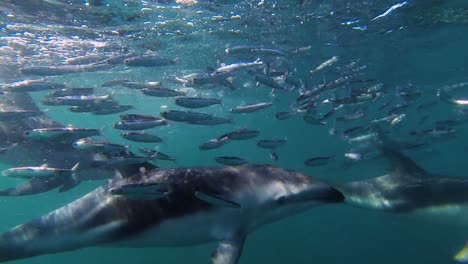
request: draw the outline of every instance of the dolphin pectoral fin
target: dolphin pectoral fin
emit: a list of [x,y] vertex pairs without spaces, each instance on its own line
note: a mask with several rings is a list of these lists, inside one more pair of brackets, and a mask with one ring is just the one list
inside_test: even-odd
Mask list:
[[246,234],[242,232],[237,234],[236,234],[228,239],[226,239],[220,242],[217,248],[213,253],[211,257],[211,264],[237,264],[240,257],[242,253],[243,247],[245,240]]
[[233,201],[228,200],[221,197],[216,196],[207,194],[199,191],[195,191],[195,196],[199,199],[203,201],[211,204],[215,206],[227,207],[232,208],[241,208],[241,205]]

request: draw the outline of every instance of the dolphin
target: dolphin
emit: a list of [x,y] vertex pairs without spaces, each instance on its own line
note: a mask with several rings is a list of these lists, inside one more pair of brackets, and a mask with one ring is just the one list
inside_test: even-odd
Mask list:
[[[392,163],[394,170],[387,174],[374,178],[361,181],[347,183],[334,186],[344,194],[346,203],[355,206],[373,210],[378,210],[390,213],[401,214],[431,214],[435,213],[439,214],[453,208],[460,209],[466,209],[468,205],[468,178],[443,176],[432,174],[421,167],[414,161],[399,151],[395,148],[388,145],[384,145],[379,147],[384,157]],[[453,258],[456,262],[468,262],[468,242]]]
[[409,213],[431,211],[438,208],[463,205],[468,204],[468,178],[458,177],[451,177],[432,174],[421,167],[413,160],[397,150],[391,147],[381,145],[380,149],[384,157],[390,161],[394,170],[387,174],[378,177],[356,182],[352,182],[334,186],[344,194],[347,203],[352,205],[369,209],[385,211],[395,213]]
[[104,185],[63,207],[30,222],[16,227],[0,235],[0,262],[19,259],[95,246],[136,247],[183,246],[219,241],[219,245],[212,255],[211,264],[234,264],[238,262],[247,235],[264,225],[304,211],[321,204],[342,202],[344,198],[340,192],[326,183],[315,180],[303,174],[267,165],[245,165],[236,167],[154,169],[137,173],[130,177],[110,180],[108,184]]

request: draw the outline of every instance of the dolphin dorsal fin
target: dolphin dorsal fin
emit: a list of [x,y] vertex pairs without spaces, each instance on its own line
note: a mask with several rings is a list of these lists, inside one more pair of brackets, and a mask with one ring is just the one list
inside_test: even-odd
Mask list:
[[385,158],[390,160],[393,166],[399,171],[400,175],[404,176],[419,177],[423,177],[429,174],[426,170],[421,167],[414,161],[406,156],[402,153],[392,148],[388,147],[382,147],[380,148]]

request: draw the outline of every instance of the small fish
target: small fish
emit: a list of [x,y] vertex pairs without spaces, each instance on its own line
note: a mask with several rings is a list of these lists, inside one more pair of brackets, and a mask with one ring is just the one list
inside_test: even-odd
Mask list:
[[186,94],[183,92],[171,89],[163,88],[143,88],[142,91],[142,93],[148,96],[159,97],[169,97],[182,96]]
[[86,72],[86,68],[84,66],[80,65],[60,65],[58,66],[38,66],[24,67],[20,69],[20,72],[24,75],[50,76],[64,75],[67,74]]
[[393,126],[394,126],[400,123],[405,118],[406,114],[401,114],[392,119],[390,123],[392,127]]
[[130,80],[126,79],[115,79],[113,80],[107,81],[101,84],[100,87],[112,87],[116,86],[121,85],[124,83],[130,82]]
[[12,168],[2,171],[2,175],[8,177],[14,178],[29,179],[35,179],[40,178],[44,179],[56,177],[75,177],[74,175],[76,171],[79,167],[79,162],[70,169],[53,168],[46,166],[48,165],[43,165],[39,167],[20,167]]
[[333,56],[333,57],[327,60],[321,64],[316,68],[315,69],[310,71],[311,74],[315,73],[331,66],[339,61],[339,57],[337,56]]
[[109,57],[105,55],[100,55],[94,54],[96,55],[88,55],[71,58],[66,59],[65,62],[66,64],[75,65],[79,65],[95,63],[97,62],[104,61]]
[[192,122],[211,119],[214,116],[212,115],[198,112],[186,111],[170,110],[166,110],[168,111],[163,111],[161,112],[161,116],[169,120],[179,122]]
[[307,123],[313,125],[326,125],[327,123],[321,119],[320,118],[316,118],[314,115],[310,114],[307,114],[303,115],[303,120]]
[[356,136],[357,135],[361,135],[367,132],[371,131],[371,128],[366,126],[354,126],[356,127],[352,127],[343,131],[342,136],[345,140]]
[[442,91],[439,94],[439,96],[444,102],[456,105],[463,106],[468,105],[468,100],[462,99],[454,99],[451,97],[446,93]]
[[75,96],[85,96],[90,95],[94,93],[94,89],[92,88],[64,88],[66,89],[62,89],[53,91],[47,95],[45,96],[50,97],[56,97]]
[[123,61],[126,66],[138,67],[151,67],[164,66],[173,65],[177,62],[174,60],[165,58],[158,55],[140,55],[142,56],[137,56],[128,58]]
[[346,141],[349,143],[360,143],[364,142],[377,138],[377,133],[373,132],[371,133],[366,134],[362,135],[359,135],[351,138],[347,138]]
[[263,65],[263,62],[258,59],[253,62],[245,62],[236,63],[228,65],[225,65],[214,70],[212,74],[213,75],[219,74],[222,73],[229,73],[231,72],[249,68],[255,67]]
[[215,160],[217,162],[224,165],[231,166],[240,166],[248,163],[248,161],[242,158],[229,156],[222,156],[220,157],[216,157]]
[[256,137],[261,133],[259,132],[261,131],[249,129],[244,128],[240,129],[227,133],[227,138],[229,138],[231,140],[246,140],[251,139]]
[[73,143],[72,146],[77,149],[83,151],[97,152],[122,153],[129,153],[129,150],[127,146],[125,146],[108,142],[99,141],[95,141],[84,139],[83,139]]
[[200,145],[199,148],[201,150],[209,150],[219,148],[223,146],[230,141],[227,135],[222,135],[222,136],[210,140]]
[[114,123],[113,128],[121,130],[142,130],[152,128],[158,126],[160,126],[167,125],[167,121],[163,119],[157,119],[153,120],[133,120],[135,121],[126,120]]
[[456,126],[460,124],[460,121],[451,119],[446,119],[448,120],[437,120],[435,124],[437,128],[447,128]]
[[287,140],[285,139],[275,139],[271,140],[261,140],[257,141],[257,146],[261,148],[270,149],[275,149],[287,143]]
[[119,155],[117,156],[106,156],[98,158],[94,161],[95,163],[102,164],[106,166],[128,166],[130,165],[141,164],[155,160],[154,159],[154,157],[141,156],[131,155]]
[[146,81],[144,82],[129,81],[121,83],[121,85],[127,88],[134,89],[154,88],[157,88],[161,86],[161,82],[153,82],[155,81],[149,82]]
[[125,132],[121,133],[121,136],[125,139],[136,142],[149,143],[159,143],[163,141],[164,140],[160,137],[156,135],[143,132],[131,131],[133,132]]
[[24,132],[24,135],[27,139],[37,141],[61,141],[65,142],[69,141],[73,142],[80,139],[95,136],[101,135],[100,130],[96,129],[79,128],[67,127],[61,127],[57,128],[45,128],[35,129]]
[[120,115],[120,120],[123,121],[148,121],[161,120],[159,119],[161,118],[150,115],[138,114],[124,114]]
[[358,161],[363,159],[363,158],[362,154],[355,152],[348,152],[350,153],[345,153],[344,156],[345,157],[353,161]]
[[99,104],[105,102],[110,102],[114,99],[112,99],[112,95],[108,95],[100,96],[90,95],[88,96],[69,96],[59,97],[55,98],[55,101],[62,105],[75,106],[79,106],[94,105]]
[[133,109],[133,106],[129,105],[110,105],[108,106],[104,106],[98,107],[90,112],[95,115],[107,115],[119,113],[127,111]]
[[275,118],[278,120],[286,120],[296,115],[298,113],[294,112],[278,112],[275,114]]
[[[116,102],[114,101],[103,101],[105,102],[100,102],[96,104],[92,104],[79,106],[72,106],[67,109],[71,112],[79,113],[86,112],[100,111],[98,110],[106,109],[106,110],[113,107],[118,106]],[[47,101],[47,102],[43,100],[43,102],[47,105],[62,105],[61,103],[54,101],[57,98],[47,98],[53,100]]]
[[288,89],[274,80],[274,79],[262,74],[256,74],[254,78],[254,79],[257,83],[262,84],[269,87],[273,89],[280,90],[286,90]]
[[396,10],[397,9],[402,7],[407,4],[408,4],[408,1],[404,1],[406,2],[399,3],[392,6],[387,10],[383,13],[377,16],[370,20],[373,21],[374,21],[381,18],[386,16],[390,14]]
[[140,147],[140,148],[137,149],[144,154],[152,157],[155,159],[161,160],[174,161],[175,163],[176,159],[176,158],[170,156],[159,151],[149,149]]
[[135,54],[129,53],[130,54],[126,54],[116,55],[112,56],[105,60],[109,64],[120,64],[124,63],[124,60],[129,58],[137,56]]
[[366,114],[362,111],[358,111],[356,112],[351,114],[347,114],[336,118],[335,120],[338,121],[349,121],[359,119],[364,117],[365,115]]
[[318,166],[322,166],[328,164],[328,162],[329,162],[334,159],[335,156],[318,156],[320,157],[315,157],[307,159],[304,163],[307,166],[313,167]]
[[235,46],[225,49],[225,51],[226,55],[245,54],[252,54],[261,55],[280,56],[287,56],[287,54],[283,51],[278,49],[268,48],[264,48],[252,46]]
[[177,105],[187,108],[191,108],[192,109],[197,108],[201,108],[210,106],[215,105],[217,104],[222,105],[222,101],[221,99],[213,98],[191,97],[178,97],[174,99],[174,103]]
[[19,143],[14,143],[8,146],[4,146],[0,147],[0,154],[4,154],[6,153],[13,148],[19,145],[17,144]]
[[378,118],[371,120],[371,123],[378,123],[385,122],[389,122],[395,119],[398,115],[390,115],[385,117],[379,118]]
[[32,92],[50,90],[64,89],[66,87],[64,84],[54,83],[39,79],[37,80],[27,80],[3,85],[3,90],[4,90],[8,92]]
[[403,113],[409,106],[410,105],[404,104],[400,104],[398,105],[397,105],[393,108],[388,111],[388,114],[391,115],[399,115]]
[[263,103],[251,104],[252,105],[237,106],[233,108],[230,109],[230,112],[233,113],[237,114],[244,113],[250,113],[258,111],[271,106],[273,105],[273,103],[267,102],[261,102]]
[[218,125],[229,124],[233,123],[232,119],[223,117],[212,116],[209,119],[197,120],[186,122],[187,124],[198,125],[204,125],[211,126]]

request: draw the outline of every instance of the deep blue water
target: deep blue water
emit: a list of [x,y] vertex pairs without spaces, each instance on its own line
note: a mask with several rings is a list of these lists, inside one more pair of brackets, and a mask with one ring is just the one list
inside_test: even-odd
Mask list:
[[[219,166],[213,159],[218,156],[239,156],[253,163],[268,164],[295,170],[328,182],[340,183],[377,177],[391,169],[381,156],[354,162],[345,159],[344,152],[359,152],[368,157],[364,150],[342,139],[341,134],[348,127],[369,125],[374,118],[387,116],[387,111],[400,104],[407,104],[402,122],[393,126],[385,122],[385,130],[391,138],[407,142],[425,142],[425,147],[404,151],[432,174],[466,177],[467,127],[467,108],[443,102],[436,92],[444,87],[467,82],[468,4],[464,1],[411,0],[387,15],[372,21],[399,1],[392,1],[272,1],[204,1],[191,5],[162,1],[76,1],[28,1],[1,1],[0,6],[0,83],[7,83],[35,78],[21,75],[19,69],[30,66],[63,64],[66,58],[95,54],[115,55],[131,52],[139,54],[157,54],[177,60],[175,65],[160,67],[128,67],[123,64],[109,70],[47,77],[52,82],[65,83],[70,87],[94,87],[98,95],[111,94],[122,105],[134,106],[128,113],[159,115],[160,111],[182,109],[166,98],[147,97],[136,90],[122,87],[104,88],[99,84],[114,79],[130,79],[136,81],[160,81],[171,88],[184,89],[192,95],[223,98],[223,103],[199,111],[232,118],[233,124],[214,126],[197,126],[172,122],[167,126],[149,130],[164,138],[164,142],[152,144],[136,143],[124,140],[111,125],[119,119],[118,114],[99,116],[83,113],[70,113],[65,106],[47,106],[40,103],[47,92],[30,93],[40,109],[53,119],[77,127],[102,128],[105,140],[128,146],[133,151],[142,146],[155,148],[177,158],[177,163],[158,161],[160,167]],[[265,227],[249,236],[240,263],[452,263],[452,257],[464,244],[468,238],[466,213],[458,209],[428,215],[416,214],[395,214],[358,208],[343,204],[323,206]],[[261,58],[271,61],[271,70],[281,71],[302,84],[289,91],[275,91],[263,85],[258,85],[247,71],[236,72],[229,79],[236,89],[232,90],[219,84],[212,88],[183,86],[169,82],[168,77],[208,72],[207,68],[217,68],[221,65],[255,60],[251,55],[237,57],[225,55],[224,49],[244,45],[276,49],[287,52],[289,56]],[[14,263],[207,263],[211,252],[217,245],[213,243],[193,247],[132,249],[107,247],[91,248],[22,260]],[[331,109],[322,100],[348,96],[351,91],[381,83],[385,86],[385,95],[365,104],[347,105],[340,109],[323,125],[312,125],[303,121],[304,111],[283,122],[274,118],[276,112],[297,110],[293,104],[301,92],[348,75],[353,70],[360,74],[332,91],[322,93],[316,100],[316,116],[321,116]],[[6,230],[64,205],[84,195],[106,181],[102,180],[82,183],[71,191],[58,194],[56,190],[31,196],[0,198],[0,230]],[[216,150],[200,151],[198,145],[227,132],[244,127],[261,130],[259,139],[287,139],[287,143],[276,151],[279,161],[271,161],[268,150],[258,148],[253,140],[232,142]],[[411,132],[434,128],[437,120],[456,120],[454,137],[411,136]],[[237,115],[229,113],[230,108],[239,105],[267,101],[274,103],[272,107],[251,114]],[[307,158],[331,155],[336,157],[323,167],[308,167],[303,163]],[[332,121],[338,117],[360,110],[366,114],[362,119],[346,122]],[[333,56],[340,56],[335,65],[313,74],[308,72]],[[457,99],[467,99],[466,86],[449,91]],[[397,92],[402,90],[421,93],[415,100],[407,100]],[[5,188],[18,184],[22,180],[2,178],[0,186]],[[434,101],[434,105],[419,111],[419,106]],[[337,128],[337,135],[328,134],[331,127]],[[1,163],[1,169],[10,168],[11,164]],[[383,111],[378,108],[386,102],[390,103]],[[304,52],[293,54],[299,48],[304,48]]]

